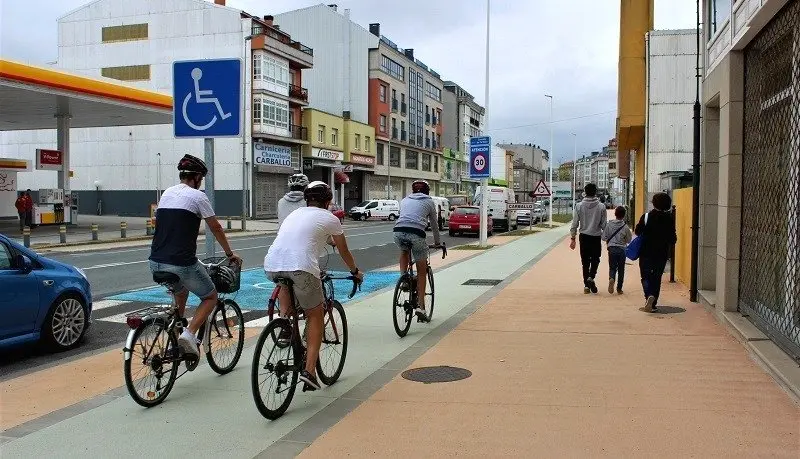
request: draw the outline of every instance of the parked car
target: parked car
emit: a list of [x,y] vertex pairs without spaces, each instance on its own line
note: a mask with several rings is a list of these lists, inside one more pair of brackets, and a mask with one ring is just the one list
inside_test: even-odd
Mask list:
[[338,218],[342,223],[346,214],[343,208],[335,204],[331,204],[329,208],[330,211]]
[[547,212],[543,206],[536,204],[533,210],[517,210],[517,222],[518,226],[527,226],[534,225],[538,223],[543,221]]
[[371,200],[369,201],[365,201],[350,209],[349,215],[355,220],[365,220],[371,218],[375,218],[394,220],[399,216],[400,206],[398,201],[394,200]]
[[[490,186],[488,189],[488,198],[487,202],[488,210],[494,217],[493,222],[496,228],[503,230],[517,229],[517,211],[508,209],[508,203],[516,203],[516,196],[512,190],[506,187],[500,187]],[[477,189],[473,201],[476,206],[480,206],[482,197],[480,193],[480,189]]]
[[92,309],[92,299],[90,285],[84,272],[76,267],[41,256],[0,234],[0,312],[0,347],[7,347],[40,340],[53,350],[63,350],[71,348],[79,344],[89,328]]
[[[449,222],[449,235],[454,236],[466,233],[473,233],[478,234],[480,230],[480,208],[477,206],[460,206],[455,208],[451,214]],[[493,221],[490,214],[487,221],[488,229],[488,236],[493,235]]]

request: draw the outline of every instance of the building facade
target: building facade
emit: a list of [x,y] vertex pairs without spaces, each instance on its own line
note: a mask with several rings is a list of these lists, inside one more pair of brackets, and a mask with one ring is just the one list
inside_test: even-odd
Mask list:
[[800,192],[800,31],[800,2],[776,0],[747,1],[703,0],[703,7],[708,19],[704,21],[702,46],[704,74],[702,88],[702,149],[700,207],[699,274],[698,282],[701,299],[723,311],[739,311],[795,359],[800,355]]
[[485,109],[475,102],[474,98],[471,94],[454,82],[445,80],[444,85],[443,103],[445,110],[443,116],[444,121],[443,142],[446,147],[462,151],[469,152],[470,137],[482,136],[484,131],[484,121]]
[[696,52],[697,31],[693,29],[687,30],[658,30],[649,32],[646,38],[647,60],[647,124],[645,144],[646,167],[645,184],[647,201],[649,202],[655,193],[671,188],[661,179],[662,174],[680,171],[687,172],[692,166],[693,132],[692,111],[695,98]]
[[379,38],[378,45],[369,51],[369,123],[375,128],[377,139],[377,161],[376,174],[386,177],[386,182],[381,178],[375,181],[370,189],[370,196],[381,197],[389,196],[396,197],[409,195],[413,181],[421,178],[428,181],[434,194],[442,194],[439,185],[443,163],[442,150],[442,114],[444,109],[442,101],[443,83],[439,75],[415,57],[413,49],[402,49],[380,33],[380,24],[370,24],[370,32]]

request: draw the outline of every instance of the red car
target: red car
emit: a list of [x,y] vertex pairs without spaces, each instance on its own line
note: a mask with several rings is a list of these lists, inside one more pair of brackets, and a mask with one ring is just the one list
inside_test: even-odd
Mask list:
[[[459,206],[454,209],[450,216],[449,223],[449,235],[454,236],[458,234],[469,233],[473,233],[478,234],[480,230],[480,208],[476,206]],[[488,226],[488,236],[493,235],[493,222],[490,215],[487,222]]]
[[345,216],[345,212],[342,208],[337,205],[333,204],[329,205],[329,210],[343,223],[344,218]]

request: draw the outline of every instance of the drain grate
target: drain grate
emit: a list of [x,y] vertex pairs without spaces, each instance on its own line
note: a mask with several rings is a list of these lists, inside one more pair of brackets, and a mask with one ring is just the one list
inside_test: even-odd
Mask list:
[[434,366],[432,367],[424,367],[407,370],[400,375],[404,378],[411,381],[420,382],[427,384],[446,382],[452,382],[469,378],[473,372],[463,368],[446,366]]
[[495,286],[501,283],[503,281],[500,279],[470,279],[465,282],[461,285],[485,286]]

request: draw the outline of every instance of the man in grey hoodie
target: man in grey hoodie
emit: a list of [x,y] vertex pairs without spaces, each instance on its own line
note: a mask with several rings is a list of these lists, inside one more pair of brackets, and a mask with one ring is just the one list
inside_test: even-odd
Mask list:
[[395,242],[401,250],[400,261],[399,261],[401,272],[405,272],[410,262],[409,257],[409,251],[413,254],[416,264],[417,279],[418,305],[416,312],[418,318],[425,323],[429,321],[425,307],[426,290],[428,247],[426,240],[426,227],[430,224],[436,246],[441,246],[439,230],[437,206],[429,195],[430,191],[429,184],[423,180],[417,180],[412,185],[412,194],[403,199],[400,208],[400,214],[394,228],[394,234]]
[[295,174],[289,177],[288,182],[289,192],[284,195],[278,202],[278,230],[289,214],[295,210],[302,207],[306,207],[306,203],[304,199],[304,191],[309,183],[308,177],[303,174]]
[[595,279],[599,265],[602,248],[601,237],[606,225],[607,216],[605,206],[601,204],[597,197],[597,185],[590,183],[584,187],[585,198],[578,204],[571,228],[571,240],[570,247],[573,251],[576,246],[576,236],[580,228],[579,242],[582,265],[582,274],[585,294],[598,292]]

